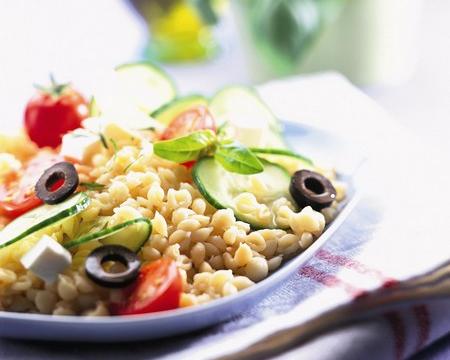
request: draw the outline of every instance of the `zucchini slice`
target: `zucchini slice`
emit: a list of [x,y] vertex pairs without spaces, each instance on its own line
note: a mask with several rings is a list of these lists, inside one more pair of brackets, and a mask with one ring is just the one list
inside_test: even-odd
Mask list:
[[182,113],[194,107],[202,105],[204,106],[208,106],[208,100],[204,97],[200,95],[190,95],[182,98],[177,98],[166,104],[162,106],[152,113],[151,112],[151,116],[162,124],[167,125],[175,118]]
[[7,225],[0,233],[0,248],[3,248],[16,242],[33,233],[60,222],[78,214],[87,208],[90,203],[90,198],[84,193],[78,193],[61,203],[54,205],[43,205],[20,216]]
[[137,252],[148,239],[151,233],[152,229],[151,221],[146,218],[137,218],[109,227],[104,227],[107,223],[102,219],[98,220],[100,221],[99,226],[94,225],[91,231],[73,240],[69,241],[64,244],[65,248],[70,249],[93,240],[101,240],[102,243],[106,245],[121,245],[126,247],[133,251]]
[[251,88],[243,86],[230,86],[223,89],[214,95],[210,102],[210,110],[217,123],[218,127],[227,121],[230,124],[239,124],[253,122],[257,125],[268,125],[271,130],[278,133],[282,131],[282,126],[275,116],[260,98],[256,91]]
[[149,114],[164,104],[169,102],[175,98],[176,94],[176,90],[174,84],[167,74],[163,70],[148,62],[139,62],[120,65],[115,69],[123,93],[127,94],[127,98],[135,104],[142,111]]
[[[264,167],[264,171],[260,173],[252,175],[244,175],[228,172],[211,157],[207,157],[198,161],[193,170],[193,179],[199,190],[208,202],[216,208],[220,209],[231,208],[238,219],[248,223],[255,229],[266,228],[281,228],[276,223],[272,207],[273,202],[283,197],[295,204],[289,192],[290,176],[284,168],[270,162],[263,160]],[[235,200],[237,196],[245,192],[250,192],[254,194],[260,204],[265,204],[268,208],[270,212],[270,217],[263,221],[256,215],[250,212],[246,213],[239,210]],[[255,191],[254,180],[263,185],[263,190],[261,193],[261,188]]]
[[286,149],[262,148],[251,148],[252,152],[254,152],[258,157],[266,160],[270,162],[275,163],[285,168],[288,172],[291,175],[299,170],[305,169],[314,171],[315,167],[312,161],[308,158],[298,154]]

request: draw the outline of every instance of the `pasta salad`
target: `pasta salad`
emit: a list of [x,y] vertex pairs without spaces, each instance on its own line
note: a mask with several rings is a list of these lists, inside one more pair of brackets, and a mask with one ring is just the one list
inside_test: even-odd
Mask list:
[[101,316],[142,314],[198,305],[235,294],[270,276],[283,262],[308,248],[320,235],[337,214],[339,202],[345,198],[345,185],[338,180],[333,169],[323,168],[310,159],[292,151],[283,139],[282,125],[253,90],[242,86],[226,87],[211,98],[195,95],[179,97],[171,80],[160,70],[147,63],[121,65],[115,70],[118,98],[108,102],[93,96],[89,102],[69,84],[57,84],[53,79],[50,88],[41,88],[26,106],[23,134],[0,137],[0,310],[43,314]]

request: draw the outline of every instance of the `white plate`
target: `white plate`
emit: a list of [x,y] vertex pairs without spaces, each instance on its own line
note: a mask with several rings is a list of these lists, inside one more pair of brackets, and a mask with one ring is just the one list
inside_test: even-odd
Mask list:
[[362,160],[359,154],[348,142],[323,132],[293,124],[286,123],[286,137],[289,143],[299,152],[312,158],[331,159],[338,159],[339,170],[346,169],[341,178],[348,184],[348,191],[346,200],[341,206],[340,212],[336,219],[329,225],[317,241],[304,252],[286,262],[275,272],[259,283],[232,296],[219,299],[203,305],[153,314],[121,317],[103,317],[95,318],[14,313],[0,312],[0,336],[14,338],[47,340],[104,342],[138,340],[156,338],[183,333],[198,329],[224,321],[247,309],[295,272],[320,249],[346,219],[358,201],[358,196],[354,177],[350,176],[358,167]]

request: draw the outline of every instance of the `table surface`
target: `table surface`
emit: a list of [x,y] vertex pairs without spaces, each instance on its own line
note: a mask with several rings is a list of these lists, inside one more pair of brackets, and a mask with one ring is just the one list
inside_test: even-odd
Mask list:
[[[2,3],[0,11],[0,100],[0,130],[11,130],[20,127],[23,105],[33,92],[32,83],[46,83],[50,69],[61,80],[75,79],[80,88],[92,86],[92,80],[89,75],[107,67],[111,68],[120,63],[138,57],[144,44],[145,26],[129,11],[125,2],[98,0],[94,4],[88,0],[57,2],[46,0],[35,2],[17,0]],[[450,151],[450,142],[446,140],[450,129],[450,67],[447,62],[450,57],[450,24],[448,20],[450,5],[448,0],[425,1],[418,45],[420,50],[416,72],[406,83],[395,87],[371,87],[364,90],[411,130],[446,151]],[[166,68],[174,77],[183,93],[195,91],[210,93],[228,83],[246,83],[250,82],[240,50],[233,46],[233,27],[222,26],[220,36],[226,43],[222,56],[208,63],[172,66]],[[450,357],[450,336],[417,357],[417,359],[445,359]],[[11,348],[10,358],[20,358],[20,344]],[[46,23],[52,26],[42,26]]]

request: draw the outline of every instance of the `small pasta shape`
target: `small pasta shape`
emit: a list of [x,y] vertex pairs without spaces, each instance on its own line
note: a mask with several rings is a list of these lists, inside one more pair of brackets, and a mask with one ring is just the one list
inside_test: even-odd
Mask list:
[[245,267],[245,272],[247,277],[252,280],[252,281],[257,282],[267,277],[268,273],[268,266],[267,262],[264,258],[258,257],[253,257],[247,264]]

